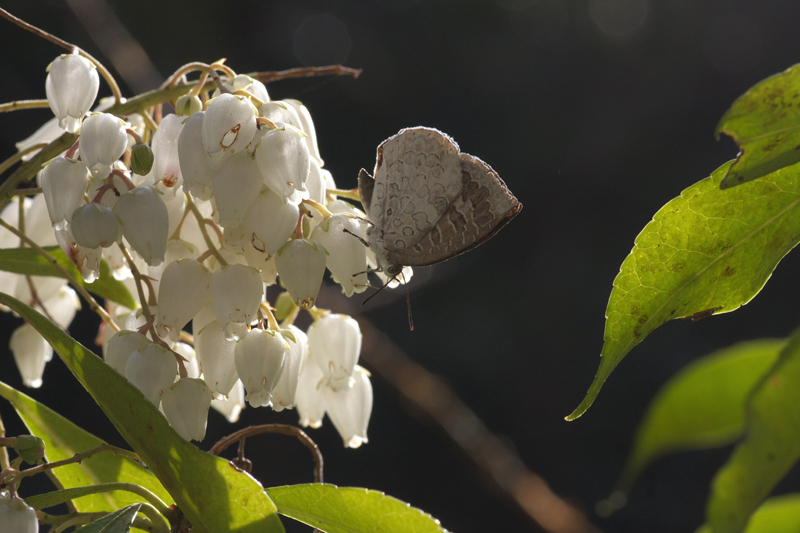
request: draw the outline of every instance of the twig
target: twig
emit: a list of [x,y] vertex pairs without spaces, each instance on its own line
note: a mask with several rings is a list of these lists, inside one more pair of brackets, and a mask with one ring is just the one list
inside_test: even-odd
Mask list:
[[115,98],[117,104],[122,103],[122,97],[121,92],[116,82],[109,72],[99,61],[82,49],[18,18],[12,15],[4,9],[0,8],[0,16],[29,31],[40,37],[68,50],[72,53],[76,52],[87,59],[94,64],[100,74],[107,82]]
[[330,75],[346,75],[357,79],[363,71],[362,69],[356,69],[339,65],[331,65],[320,67],[302,67],[279,71],[266,71],[247,74],[251,77],[265,83],[286,79]]
[[0,113],[4,112],[8,112],[25,109],[42,108],[46,108],[50,106],[46,99],[35,99],[33,100],[22,100],[9,102],[4,104],[0,104]]
[[[193,200],[187,194],[187,201],[186,206],[191,210],[195,217],[204,240],[208,248],[220,264],[221,265],[227,265],[227,261],[222,256],[213,243],[205,227],[205,220]],[[222,242],[222,237],[220,234],[220,242]]]
[[[9,456],[7,450],[5,446],[0,446],[0,471],[3,471],[9,468]],[[0,438],[5,438],[5,428],[2,421],[2,419],[0,416]]]
[[47,143],[39,143],[32,146],[13,155],[6,160],[0,163],[0,175],[4,172],[9,168],[19,161],[26,155],[31,152],[42,149],[47,146]]
[[255,435],[266,433],[279,433],[297,437],[311,452],[314,458],[315,464],[314,472],[315,482],[319,483],[323,483],[323,460],[322,455],[316,443],[304,432],[300,429],[294,426],[281,424],[264,424],[266,425],[251,426],[238,431],[221,439],[207,452],[212,455],[217,455],[231,445],[236,442]]

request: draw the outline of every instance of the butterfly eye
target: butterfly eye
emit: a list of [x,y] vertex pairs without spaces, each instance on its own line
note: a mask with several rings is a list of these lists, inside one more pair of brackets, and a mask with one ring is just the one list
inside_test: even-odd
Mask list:
[[386,271],[388,275],[393,276],[399,275],[402,270],[402,266],[394,265],[390,265],[387,269]]

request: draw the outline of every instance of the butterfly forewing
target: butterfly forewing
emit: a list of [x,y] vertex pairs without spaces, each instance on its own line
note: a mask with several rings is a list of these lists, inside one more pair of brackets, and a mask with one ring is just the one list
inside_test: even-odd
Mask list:
[[385,249],[385,256],[390,263],[411,266],[425,266],[440,262],[465,252],[477,246],[495,234],[519,212],[522,206],[491,167],[476,157],[466,154],[460,154],[461,172],[461,181],[459,195],[451,204],[445,213],[424,237],[414,245],[405,249]]
[[382,243],[387,252],[411,248],[424,239],[462,192],[462,172],[458,148],[452,140],[437,130],[419,127],[403,130],[383,143],[378,149],[378,158],[375,171],[375,181],[369,209],[371,220],[383,233]]

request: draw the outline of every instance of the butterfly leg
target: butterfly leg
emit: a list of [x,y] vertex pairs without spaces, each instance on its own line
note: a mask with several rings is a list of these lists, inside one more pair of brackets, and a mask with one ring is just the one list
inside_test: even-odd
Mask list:
[[345,227],[342,231],[351,235],[355,237],[364,244],[365,247],[369,248],[369,243],[362,237],[354,233],[346,228]]

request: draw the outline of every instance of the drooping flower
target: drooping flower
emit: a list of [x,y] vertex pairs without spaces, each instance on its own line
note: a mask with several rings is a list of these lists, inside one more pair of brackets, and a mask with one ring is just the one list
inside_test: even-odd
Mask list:
[[50,65],[45,86],[48,103],[56,117],[61,128],[71,133],[76,132],[80,126],[82,117],[89,111],[97,95],[99,87],[99,77],[95,66],[85,58],[75,54],[69,55],[65,54],[60,56]]

